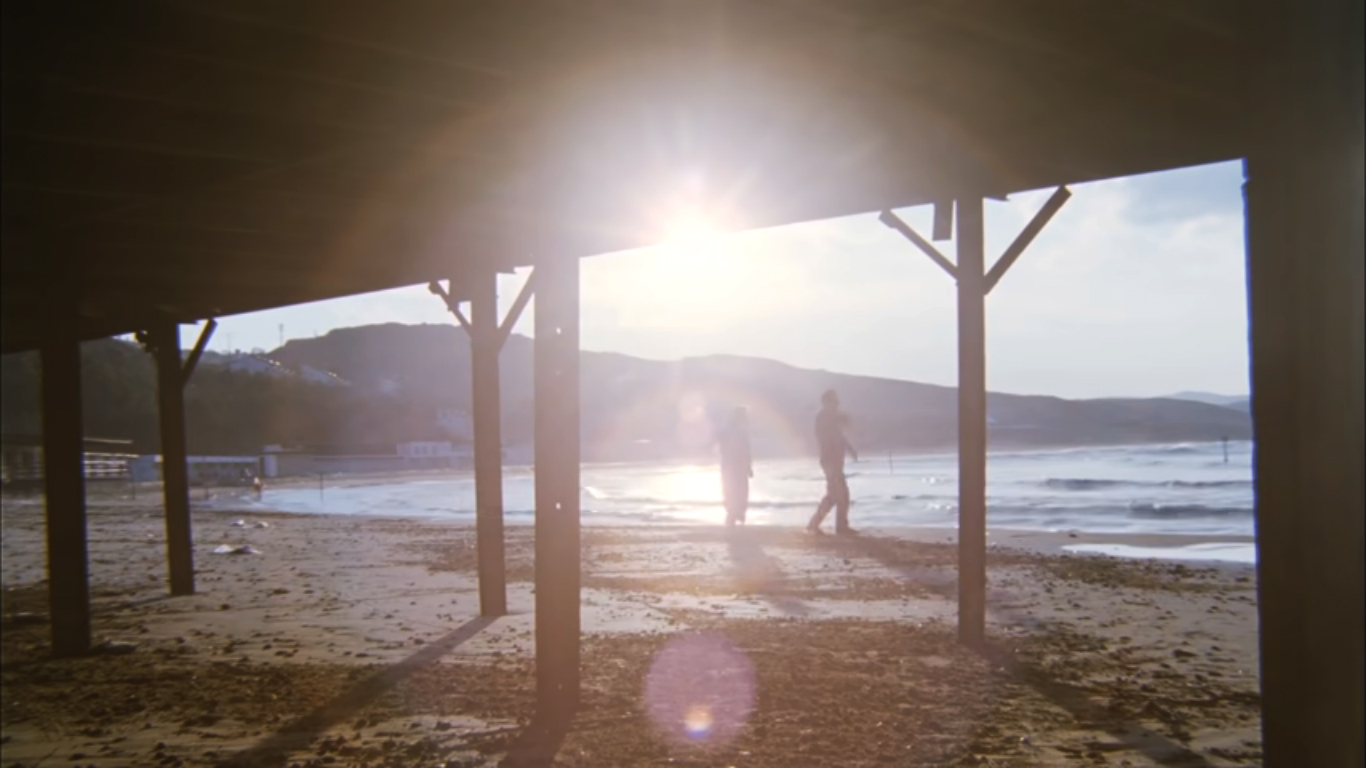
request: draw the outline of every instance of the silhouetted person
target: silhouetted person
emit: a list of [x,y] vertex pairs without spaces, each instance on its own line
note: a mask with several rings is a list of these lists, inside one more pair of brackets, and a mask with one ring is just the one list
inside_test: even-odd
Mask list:
[[749,496],[749,479],[753,476],[751,450],[746,409],[738,406],[732,413],[729,421],[717,436],[720,456],[723,502],[727,513],[726,522],[728,526],[745,522]]
[[815,425],[821,466],[826,479],[826,492],[807,528],[813,533],[821,533],[820,526],[832,507],[836,510],[836,532],[842,534],[854,533],[848,523],[848,511],[850,504],[850,494],[844,470],[844,461],[847,454],[857,461],[857,453],[844,434],[849,420],[846,414],[840,410],[838,396],[834,390],[827,390],[821,397],[822,406],[817,416]]

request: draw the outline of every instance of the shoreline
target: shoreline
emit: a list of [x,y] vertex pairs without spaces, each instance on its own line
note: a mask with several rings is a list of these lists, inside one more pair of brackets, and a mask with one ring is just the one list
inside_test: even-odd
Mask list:
[[[1145,552],[1160,552],[1166,550],[1186,556],[1171,559],[1206,562],[1213,564],[1255,564],[1255,559],[1230,560],[1202,557],[1187,548],[1205,545],[1255,545],[1255,536],[1231,534],[1121,532],[1086,531],[1078,529],[1048,530],[989,526],[987,530],[987,547],[1020,547],[1045,554],[1078,554],[1067,547],[1102,547],[1111,546]],[[381,515],[318,511],[297,511],[274,508],[241,495],[236,501],[247,502],[248,506],[236,506],[231,499],[196,509],[246,516],[267,514],[276,515],[313,515],[373,520],[400,520],[438,525],[473,526],[473,515]],[[952,543],[957,541],[957,526],[895,525],[855,525],[860,533],[926,542]],[[712,527],[723,528],[719,513],[717,523],[677,521],[642,521],[637,523],[607,522],[593,519],[591,512],[583,514],[582,528],[703,529]],[[534,516],[505,516],[505,527],[533,526]],[[803,530],[801,525],[763,524],[750,527],[795,531]],[[852,522],[857,522],[856,516],[851,513]]]

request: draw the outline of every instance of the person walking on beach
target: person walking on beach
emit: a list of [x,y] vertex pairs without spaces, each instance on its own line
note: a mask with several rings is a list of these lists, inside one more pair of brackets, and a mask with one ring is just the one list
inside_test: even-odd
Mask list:
[[848,523],[848,511],[850,504],[850,494],[844,470],[844,462],[846,454],[858,461],[857,453],[844,434],[848,424],[848,417],[839,407],[838,394],[832,389],[825,392],[821,399],[822,406],[816,418],[815,428],[819,449],[820,462],[826,481],[826,492],[808,525],[808,531],[818,534],[822,532],[820,526],[832,508],[836,510],[836,534],[854,534]]
[[744,407],[736,407],[731,414],[730,420],[718,435],[717,442],[719,446],[723,501],[726,512],[726,526],[745,523],[749,494],[749,481],[753,474],[747,412]]

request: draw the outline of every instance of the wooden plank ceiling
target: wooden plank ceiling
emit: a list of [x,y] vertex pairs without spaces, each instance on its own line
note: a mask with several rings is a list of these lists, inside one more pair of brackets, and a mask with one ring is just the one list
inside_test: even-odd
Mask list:
[[964,192],[1002,193],[1237,158],[1243,155],[1240,42],[1236,2],[979,0],[691,1],[584,0],[459,3],[442,0],[215,0],[166,2],[5,0],[3,18],[3,348],[10,351],[36,346],[51,290],[79,290],[83,329],[90,337],[134,330],[159,312],[191,320],[454,277],[475,268],[526,265],[537,252],[581,256],[657,243],[678,207],[699,207],[728,228],[763,227],[926,202]]

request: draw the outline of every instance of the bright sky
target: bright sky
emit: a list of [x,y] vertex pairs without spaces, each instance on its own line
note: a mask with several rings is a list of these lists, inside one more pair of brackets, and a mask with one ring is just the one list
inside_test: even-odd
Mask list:
[[[1248,392],[1247,332],[1240,162],[1074,186],[1073,196],[987,299],[988,387],[994,391],[1071,397],[1154,396],[1192,389],[1234,394]],[[952,282],[918,250],[871,214],[712,238],[688,239],[674,245],[589,258],[582,266],[582,347],[661,359],[724,353],[770,358],[803,367],[951,385],[956,381],[955,291]],[[221,319],[211,349],[272,349],[284,339],[324,334],[331,328],[385,322],[452,323],[437,297],[414,287]],[[1052,191],[1042,190],[987,204],[987,263],[994,260]],[[898,212],[928,238],[931,212],[928,207]],[[500,301],[510,305],[525,274],[504,277]],[[530,336],[534,301],[516,330]],[[940,250],[953,259],[952,243],[939,243]],[[194,329],[184,328],[185,344],[193,343]]]

